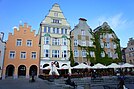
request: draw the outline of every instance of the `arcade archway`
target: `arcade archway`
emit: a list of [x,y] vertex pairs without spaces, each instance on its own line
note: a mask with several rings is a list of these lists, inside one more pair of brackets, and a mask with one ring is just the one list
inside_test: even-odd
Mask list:
[[20,65],[18,68],[18,76],[26,76],[26,66],[24,65]]
[[38,72],[37,67],[36,65],[32,65],[30,68],[29,73],[30,77],[33,71],[36,76],[37,74],[37,70]]
[[7,78],[9,75],[10,77],[13,76],[15,68],[13,65],[8,65],[6,68],[6,74]]

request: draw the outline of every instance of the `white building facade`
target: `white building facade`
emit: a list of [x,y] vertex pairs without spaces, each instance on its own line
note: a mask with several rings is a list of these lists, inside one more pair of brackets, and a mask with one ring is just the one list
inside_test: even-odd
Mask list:
[[3,42],[4,33],[2,31],[0,34],[0,79],[1,77],[2,71],[4,58],[5,50],[5,42]]
[[[41,55],[40,58],[40,69],[43,69],[48,66],[52,66],[52,65],[56,63],[56,65],[57,63],[59,68],[63,66],[63,65],[67,65],[70,66],[70,60],[69,62],[70,52],[69,54],[70,50],[70,34],[69,36],[70,32],[70,26],[63,14],[63,12],[61,10],[59,5],[58,4],[54,4],[48,14],[42,22],[41,21],[40,28],[40,32],[39,30],[40,38],[40,43],[39,43],[41,48],[40,55]],[[47,66],[45,66],[46,64]]]

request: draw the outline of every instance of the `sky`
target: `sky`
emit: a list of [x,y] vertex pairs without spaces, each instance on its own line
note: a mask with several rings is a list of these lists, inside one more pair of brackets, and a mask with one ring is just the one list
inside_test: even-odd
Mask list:
[[18,27],[21,24],[28,23],[28,25],[32,26],[32,29],[35,30],[37,35],[39,28],[41,22],[45,17],[48,13],[54,3],[58,3],[60,6],[61,10],[62,10],[64,15],[69,23],[71,27],[72,30],[76,24],[77,25],[79,21],[79,18],[83,18],[87,19],[87,22],[89,26],[93,29],[94,29],[99,26],[102,25],[103,22],[108,22],[108,23],[112,29],[113,29],[117,36],[120,40],[121,47],[126,47],[129,40],[129,38],[134,37],[134,29],[133,31],[134,25],[134,0],[0,0],[0,32],[4,32],[5,34],[4,39],[5,41],[8,40],[8,35],[9,33],[13,33],[13,29],[14,27]]

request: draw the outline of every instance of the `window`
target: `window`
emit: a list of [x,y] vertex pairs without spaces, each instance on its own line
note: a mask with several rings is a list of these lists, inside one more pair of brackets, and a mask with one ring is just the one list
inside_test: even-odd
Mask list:
[[101,57],[105,57],[105,53],[103,52],[101,52]]
[[109,33],[108,38],[112,38],[112,34],[110,34]]
[[57,38],[53,38],[52,43],[52,45],[59,45],[59,39]]
[[59,23],[59,20],[55,19],[53,19],[53,23]]
[[90,55],[91,57],[95,57],[95,55],[93,51],[90,51]]
[[106,44],[107,48],[110,48],[110,43],[108,41]]
[[58,17],[58,13],[56,12],[55,11],[54,16]]
[[48,33],[52,32],[51,31],[51,27],[48,27]]
[[67,29],[61,28],[61,34],[67,34]]
[[74,40],[74,46],[78,46],[78,40]]
[[32,46],[32,40],[27,40],[27,46],[30,46],[28,47]]
[[10,51],[10,55],[9,53],[10,59],[14,59],[15,57],[15,51]]
[[83,30],[81,30],[82,35],[85,35],[85,31]]
[[89,46],[93,46],[93,41],[89,41]]
[[134,53],[132,53],[132,54],[134,58]]
[[44,51],[44,57],[49,57],[49,51],[50,50],[46,49]]
[[101,48],[104,48],[104,44],[105,43],[101,42]]
[[67,39],[66,38],[62,38],[63,44],[63,45],[67,45]]
[[67,51],[65,49],[62,53],[62,58],[66,58],[67,56]]
[[59,58],[59,50],[52,50],[52,57],[55,58]]
[[45,25],[44,27],[44,33],[48,32],[47,31],[47,27]]
[[114,42],[113,45],[114,49],[116,49],[116,44]]
[[86,41],[82,41],[82,46],[86,46]]
[[86,57],[86,50],[82,50],[82,57]]
[[45,36],[44,39],[44,44],[49,44],[50,38],[51,37]]
[[32,52],[32,59],[36,59],[36,52]]
[[56,33],[56,28],[53,28],[53,33]]
[[59,28],[57,28],[57,34],[59,34]]
[[58,34],[59,32],[59,28],[55,28],[54,26],[53,31],[53,33],[57,34],[56,33]]
[[67,29],[65,29],[65,34],[67,34]]
[[78,50],[74,50],[74,57],[78,57]]
[[64,29],[62,27],[61,32],[61,34],[64,34]]
[[17,44],[15,45],[20,46],[22,45],[22,40],[21,39],[17,39]]
[[108,52],[108,57],[112,57],[112,53],[110,52]]
[[21,57],[19,58],[23,59],[26,59],[26,52],[21,52]]

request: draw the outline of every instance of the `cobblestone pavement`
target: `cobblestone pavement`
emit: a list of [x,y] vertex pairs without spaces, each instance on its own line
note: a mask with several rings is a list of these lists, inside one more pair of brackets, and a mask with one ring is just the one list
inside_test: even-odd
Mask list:
[[[61,85],[57,83],[53,82],[49,82],[46,80],[44,80],[37,78],[36,77],[36,81],[32,83],[28,81],[30,80],[29,79],[23,78],[14,79],[8,78],[9,79],[1,80],[0,81],[0,89],[71,89],[73,88],[64,87],[67,85]],[[126,84],[126,87],[130,89],[134,89],[134,84]],[[103,86],[92,86],[91,89],[104,89]],[[79,86],[75,89],[85,89],[85,87],[81,87]]]
[[48,82],[49,81],[39,79],[38,77],[35,82],[29,82],[29,79],[21,78],[15,79],[7,78],[9,79],[1,80],[0,81],[0,89],[59,89],[61,88],[56,88],[56,85]]

